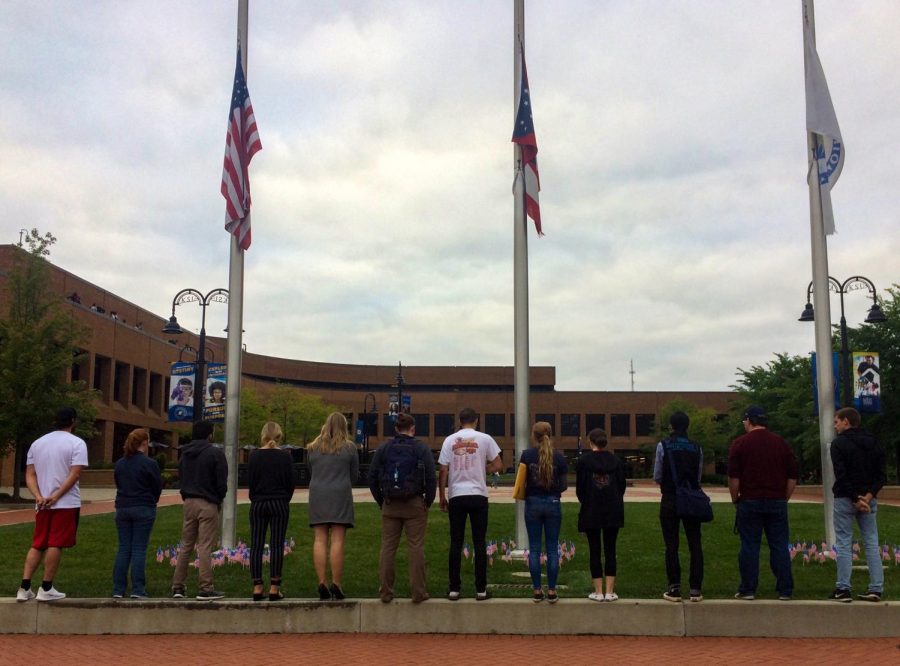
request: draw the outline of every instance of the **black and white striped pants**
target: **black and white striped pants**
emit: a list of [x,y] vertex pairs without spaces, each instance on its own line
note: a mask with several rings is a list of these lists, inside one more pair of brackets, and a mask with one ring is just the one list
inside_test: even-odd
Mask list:
[[284,542],[288,525],[290,509],[289,501],[281,499],[251,501],[249,517],[250,521],[251,535],[250,564],[251,576],[254,580],[262,579],[262,562],[267,530],[271,527],[270,542],[270,578],[281,579],[284,554]]

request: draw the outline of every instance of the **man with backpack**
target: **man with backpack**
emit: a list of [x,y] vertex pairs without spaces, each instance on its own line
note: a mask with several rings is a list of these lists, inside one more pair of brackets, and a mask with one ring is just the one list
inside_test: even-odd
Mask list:
[[427,524],[427,513],[436,496],[436,482],[434,458],[429,447],[415,438],[415,420],[407,413],[398,413],[395,424],[396,437],[382,444],[376,451],[368,472],[369,489],[382,511],[382,541],[379,566],[380,589],[379,594],[382,602],[389,603],[394,599],[395,557],[402,531],[406,530],[409,564],[410,592],[413,603],[420,603],[429,599],[427,592],[424,547]]

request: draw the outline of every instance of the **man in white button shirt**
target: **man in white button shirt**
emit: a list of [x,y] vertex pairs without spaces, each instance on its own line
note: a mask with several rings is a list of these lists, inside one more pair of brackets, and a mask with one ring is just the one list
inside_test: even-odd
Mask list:
[[[17,593],[17,601],[24,602],[37,597],[37,601],[54,601],[67,596],[53,588],[53,580],[59,564],[62,548],[72,548],[75,544],[81,503],[78,483],[81,471],[89,464],[85,441],[72,434],[77,417],[75,409],[65,406],[56,413],[56,430],[36,440],[31,446],[27,455],[26,484],[35,499],[36,520],[32,544],[26,557],[21,585]],[[36,595],[31,588],[31,578],[43,559],[43,579]]]

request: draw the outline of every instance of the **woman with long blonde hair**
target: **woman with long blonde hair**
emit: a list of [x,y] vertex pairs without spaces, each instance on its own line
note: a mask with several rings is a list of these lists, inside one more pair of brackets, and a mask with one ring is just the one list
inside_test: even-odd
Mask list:
[[533,600],[540,603],[545,597],[541,582],[541,567],[542,533],[546,550],[548,587],[546,598],[552,604],[558,600],[556,588],[559,566],[559,536],[562,518],[561,493],[566,490],[568,465],[564,456],[553,448],[551,424],[541,421],[534,424],[531,441],[534,447],[523,452],[518,466],[526,478],[525,493],[525,522],[529,540],[529,566],[533,587]]
[[260,448],[251,452],[248,465],[249,494],[251,505],[249,514],[251,533],[250,568],[253,585],[253,601],[259,601],[264,598],[262,573],[263,565],[263,555],[267,531],[270,531],[270,584],[268,597],[270,601],[277,601],[285,597],[281,591],[284,544],[290,513],[290,501],[294,492],[293,462],[290,453],[279,448],[283,438],[283,431],[277,423],[267,421],[260,432]]
[[[319,435],[307,448],[310,473],[309,496],[309,524],[314,530],[313,561],[318,579],[318,589],[320,600],[342,600],[345,596],[341,587],[344,561],[344,542],[346,530],[354,526],[354,513],[352,487],[359,474],[359,460],[356,447],[349,439],[347,419],[341,412],[334,412],[327,417]],[[328,586],[326,575],[326,565],[330,562],[332,581]]]

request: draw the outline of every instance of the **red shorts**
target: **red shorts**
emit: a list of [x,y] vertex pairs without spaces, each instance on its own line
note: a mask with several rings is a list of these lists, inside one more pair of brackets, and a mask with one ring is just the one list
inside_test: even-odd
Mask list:
[[32,548],[43,551],[49,548],[70,548],[76,546],[76,535],[80,514],[80,508],[63,508],[59,509],[41,509],[36,514]]

